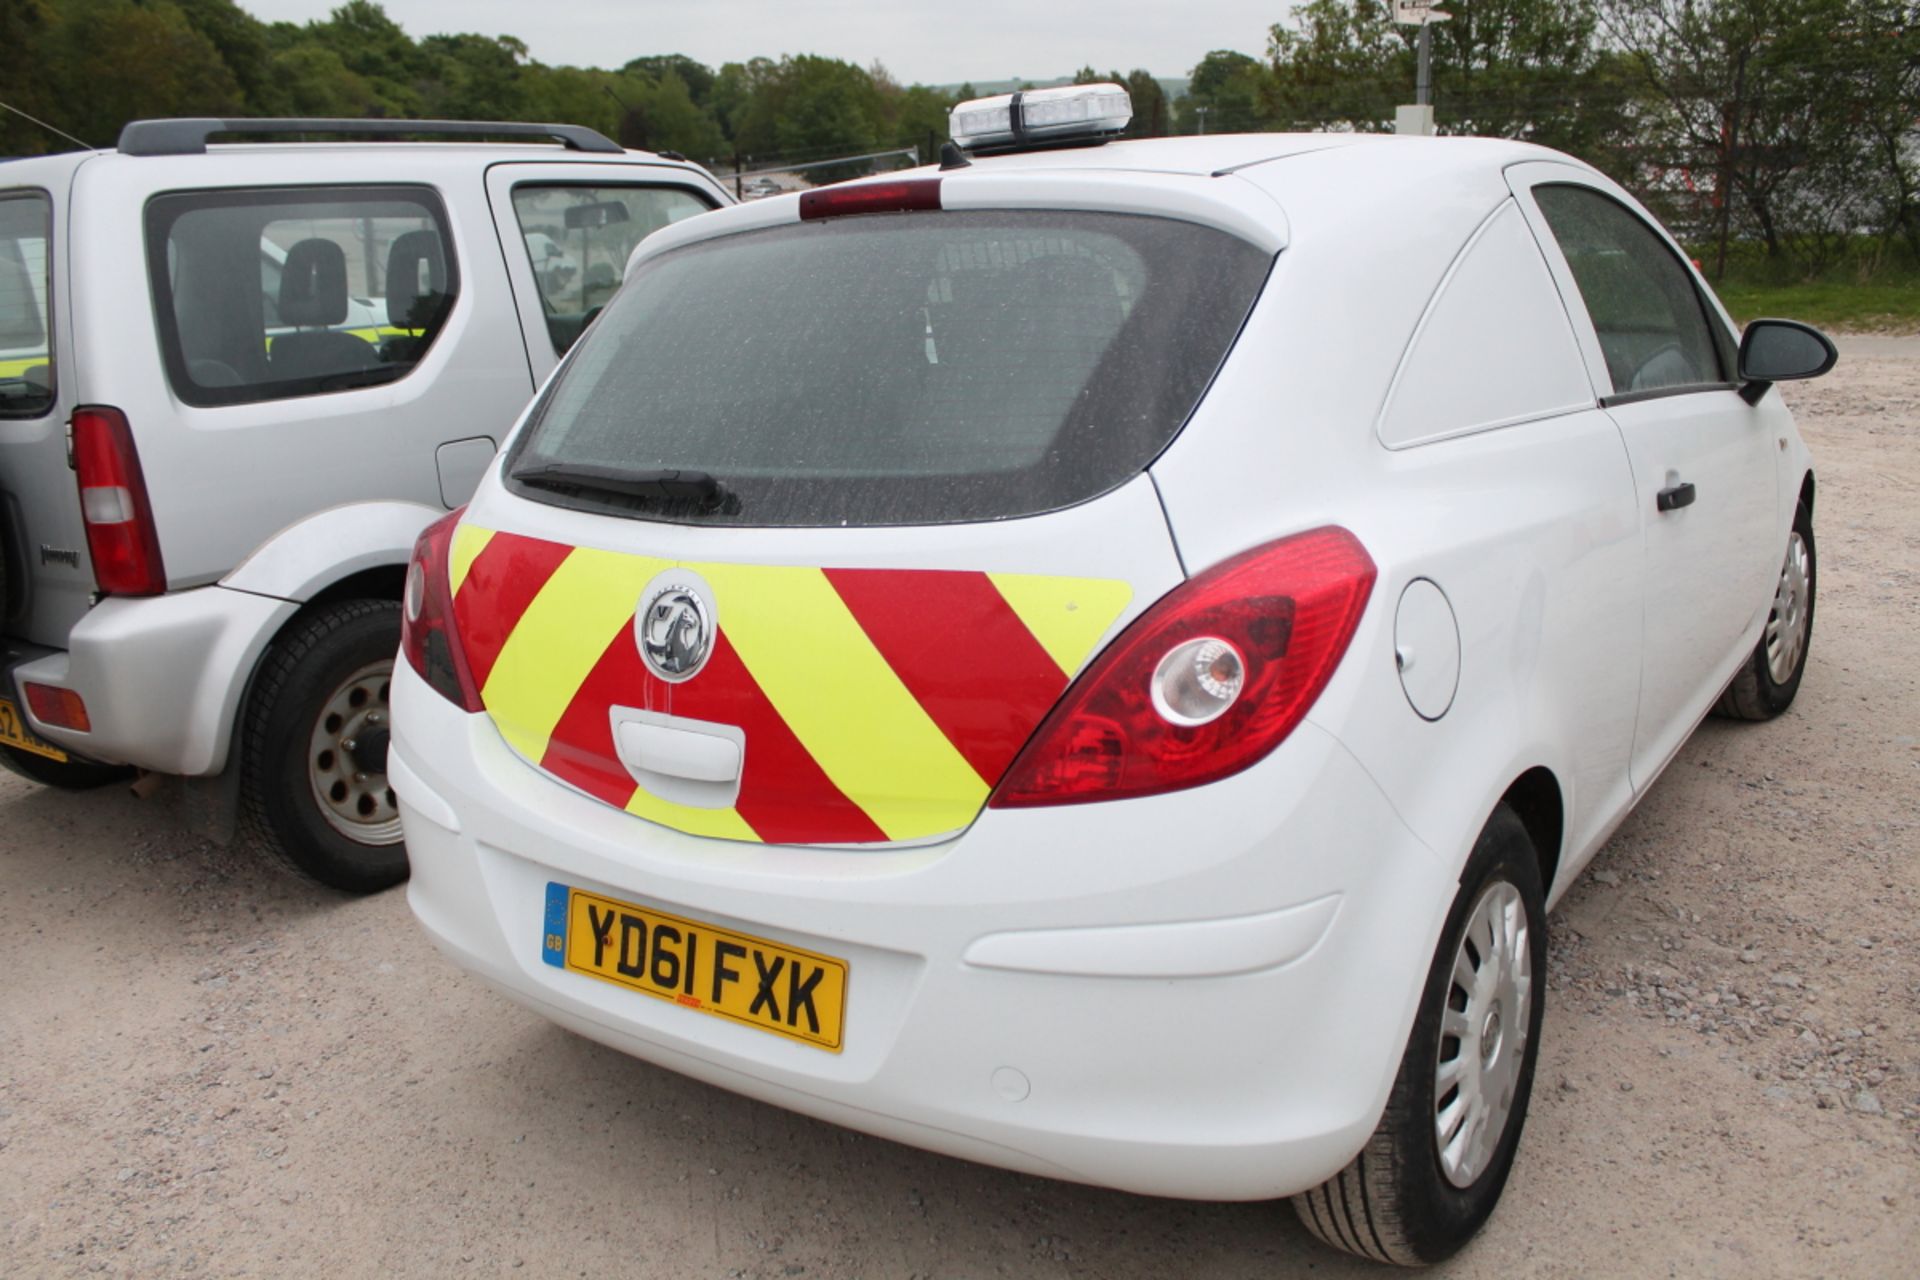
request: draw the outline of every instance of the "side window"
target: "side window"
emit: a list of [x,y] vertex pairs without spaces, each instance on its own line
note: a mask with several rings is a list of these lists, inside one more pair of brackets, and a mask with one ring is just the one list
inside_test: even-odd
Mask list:
[[458,295],[458,278],[443,208],[437,196],[423,188],[312,188],[174,193],[150,200],[146,215],[149,269],[166,364],[174,392],[188,404],[211,406],[281,399],[375,385],[404,377],[433,345]]
[[55,402],[50,300],[51,202],[42,192],[0,196],[0,417],[38,417],[49,411]]
[[598,186],[521,184],[513,189],[514,212],[541,297],[542,306],[556,354],[564,353],[620,285],[630,252],[651,232],[713,207],[690,191],[676,187]]
[[1690,276],[1666,243],[1633,212],[1597,191],[1574,185],[1544,184],[1534,188],[1534,196],[1568,262],[1596,331],[1616,395],[1722,382],[1728,380],[1706,311]]

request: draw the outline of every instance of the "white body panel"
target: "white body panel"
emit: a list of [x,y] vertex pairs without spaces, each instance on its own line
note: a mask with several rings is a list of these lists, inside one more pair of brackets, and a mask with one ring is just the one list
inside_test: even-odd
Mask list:
[[[848,852],[726,844],[653,827],[559,786],[524,764],[484,718],[462,715],[403,665],[395,674],[394,780],[408,825],[411,907],[441,949],[512,996],[586,1036],[728,1088],[897,1140],[1032,1172],[1156,1194],[1243,1199],[1289,1195],[1342,1166],[1376,1121],[1412,1011],[1412,988],[1387,977],[1424,966],[1436,930],[1409,930],[1426,902],[1449,895],[1450,870],[1407,831],[1350,755],[1319,730],[1302,729],[1260,766],[1214,788],[1211,821],[1194,813],[1190,795],[1056,810],[985,814],[960,841],[916,849]],[[830,1055],[552,968],[540,962],[543,892],[552,879],[845,958],[853,974],[844,1053]],[[1130,965],[1099,959],[1103,943],[990,937],[1144,924],[1162,932],[1151,951],[1132,950]],[[993,1084],[1004,1067],[1031,1082],[1030,1096],[1010,1102]],[[1231,1045],[1218,1042],[1223,1024],[1241,1029]]]
[[246,681],[274,634],[298,611],[292,601],[213,586],[143,599],[108,599],[95,606],[72,630],[69,649],[16,667],[16,679],[81,691],[89,711],[89,733],[44,724],[22,705],[38,734],[73,751],[101,761],[190,776],[215,774],[223,770]]
[[422,529],[445,512],[439,507],[392,501],[352,503],[328,509],[302,519],[275,534],[220,582],[230,589],[304,603],[330,584],[366,570],[404,563]]
[[[1346,1165],[1379,1121],[1458,877],[1489,815],[1521,778],[1545,778],[1560,807],[1559,832],[1538,849],[1557,899],[1652,779],[1633,768],[1648,671],[1672,682],[1654,693],[1684,735],[1749,648],[1770,589],[1754,565],[1778,560],[1807,453],[1771,394],[1740,452],[1727,425],[1700,427],[1729,450],[1727,486],[1757,496],[1706,548],[1678,545],[1656,519],[1630,414],[1603,409],[1605,368],[1563,271],[1538,244],[1505,171],[1534,167],[1601,180],[1534,147],[1476,140],[1223,137],[996,157],[943,176],[943,207],[1097,208],[1178,217],[1237,232],[1277,256],[1265,290],[1193,417],[1140,482],[1076,509],[994,525],[869,529],[690,528],[561,511],[484,481],[471,514],[485,528],[691,559],[1109,573],[1167,586],[1284,535],[1331,524],[1355,534],[1379,573],[1346,655],[1304,722],[1264,760],[1220,782],[1145,798],[1051,808],[987,809],[957,837],[903,849],[774,848],[698,838],[639,820],[560,785],[513,753],[485,715],[462,713],[404,666],[395,679],[394,774],[415,867],[409,904],[450,957],[565,1026],[679,1071],[847,1125],[972,1159],[1142,1192],[1212,1198],[1268,1198],[1310,1188]],[[543,964],[542,894],[557,881],[846,958],[852,971],[844,1053],[829,1055]],[[776,198],[661,233],[637,255],[797,219],[796,201]],[[1396,655],[1396,609],[1412,583],[1423,608],[1408,624],[1451,677],[1410,702]],[[1658,589],[1747,619],[1688,648],[1649,598]],[[1502,358],[1528,367],[1495,387]],[[1152,598],[1140,589],[1116,632]]]

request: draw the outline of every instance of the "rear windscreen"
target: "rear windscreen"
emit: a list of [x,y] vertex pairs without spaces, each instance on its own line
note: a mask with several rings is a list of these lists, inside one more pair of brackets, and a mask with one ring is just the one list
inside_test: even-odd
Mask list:
[[[960,211],[842,218],[732,235],[671,251],[642,264],[590,329],[517,444],[507,474],[548,472],[548,482],[511,486],[534,500],[706,523],[806,526],[936,523],[1013,517],[1063,508],[1113,489],[1144,469],[1179,431],[1226,354],[1265,279],[1271,257],[1227,233],[1158,217],[1082,212]],[[725,498],[696,510],[588,486],[556,487],[551,475],[584,471],[594,475],[700,471],[724,488]]]

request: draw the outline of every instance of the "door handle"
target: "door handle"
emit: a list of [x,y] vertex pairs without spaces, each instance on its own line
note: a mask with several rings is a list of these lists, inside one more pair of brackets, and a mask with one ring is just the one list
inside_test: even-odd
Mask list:
[[1692,504],[1697,496],[1695,484],[1689,482],[1681,482],[1662,489],[1657,493],[1656,502],[1657,510],[1663,513],[1683,508]]

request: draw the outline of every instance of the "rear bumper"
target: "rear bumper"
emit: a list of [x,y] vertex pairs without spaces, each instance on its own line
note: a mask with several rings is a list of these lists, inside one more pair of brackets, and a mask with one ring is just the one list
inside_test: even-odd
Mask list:
[[[414,867],[408,902],[442,951],[516,1000],[583,1035],[718,1086],[888,1138],[1001,1167],[1144,1193],[1214,1199],[1269,1199],[1309,1188],[1344,1166],[1378,1123],[1454,884],[1439,859],[1409,833],[1344,747],[1308,724],[1259,767],[1202,790],[1136,801],[1017,812],[987,810],[962,837],[932,847],[857,851],[757,846],[702,839],[655,826],[570,791],[515,757],[484,716],[467,716],[429,690],[404,662],[394,677],[395,735],[390,763]],[[844,1051],[833,1055],[542,963],[545,888],[555,881],[845,959],[850,967]]]
[[258,658],[276,631],[299,607],[292,602],[212,586],[147,598],[105,598],[73,627],[66,651],[35,650],[7,673],[17,695],[26,681],[72,690],[84,701],[92,728],[86,733],[42,723],[21,703],[34,733],[72,752],[104,763],[132,765],[162,773],[197,776],[219,773],[225,766],[239,703]]

